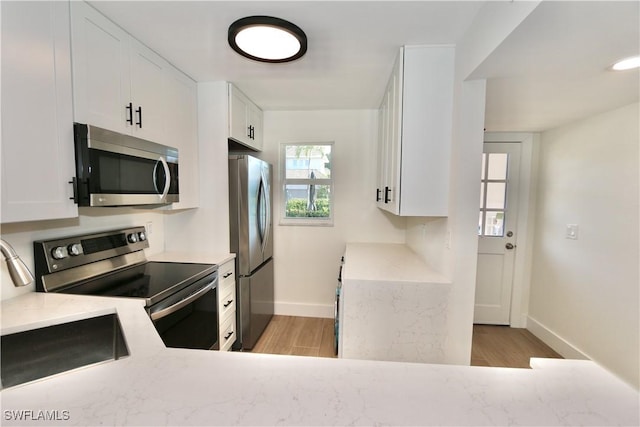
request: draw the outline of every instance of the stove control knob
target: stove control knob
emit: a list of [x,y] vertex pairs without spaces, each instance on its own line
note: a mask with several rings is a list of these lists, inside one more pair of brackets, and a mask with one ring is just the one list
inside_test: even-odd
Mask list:
[[67,250],[70,256],[77,256],[83,253],[82,245],[78,243],[75,243],[68,246]]
[[51,253],[53,258],[57,260],[59,260],[63,259],[67,257],[67,249],[61,246],[57,247],[53,248]]
[[145,241],[147,237],[146,236],[145,232],[140,232],[139,231],[138,236],[140,242]]
[[127,236],[128,243],[134,243],[138,242],[138,236],[136,233],[132,233]]

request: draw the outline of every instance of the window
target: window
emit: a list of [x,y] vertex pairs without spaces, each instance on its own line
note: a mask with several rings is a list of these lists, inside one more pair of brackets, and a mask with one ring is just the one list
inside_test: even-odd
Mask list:
[[281,165],[282,165],[283,199],[284,204],[282,212],[281,225],[332,225],[333,219],[333,180],[331,166],[332,143],[309,144],[304,142],[295,144],[282,144]]
[[508,153],[483,153],[482,164],[481,194],[480,201],[480,210],[478,232],[479,236],[497,236],[502,237],[504,234],[504,223],[506,204],[507,174]]

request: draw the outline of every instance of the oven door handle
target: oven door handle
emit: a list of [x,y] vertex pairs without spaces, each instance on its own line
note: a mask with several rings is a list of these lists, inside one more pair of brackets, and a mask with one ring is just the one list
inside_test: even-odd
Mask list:
[[151,320],[157,320],[175,312],[196,300],[205,294],[213,288],[214,282],[211,282],[203,288],[176,303],[168,307],[158,311],[150,314]]

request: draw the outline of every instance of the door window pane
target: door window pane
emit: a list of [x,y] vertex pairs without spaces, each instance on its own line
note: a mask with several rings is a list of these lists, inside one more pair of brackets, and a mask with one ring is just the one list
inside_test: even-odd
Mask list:
[[483,153],[482,158],[482,167],[481,176],[484,181],[486,174],[486,168],[487,154],[485,153]]
[[507,168],[508,154],[504,153],[489,153],[489,159],[488,180],[506,180],[507,174]]
[[487,184],[486,209],[505,209],[505,199],[506,183],[495,183],[491,182]]
[[504,224],[504,212],[496,212],[492,211],[490,212],[486,212],[485,220],[484,235],[489,236],[498,236],[502,237],[504,233],[503,234]]
[[480,195],[480,208],[478,234],[486,236],[503,236],[504,225],[506,210],[506,199],[508,162],[509,158],[507,153],[483,153],[482,162],[481,188]]

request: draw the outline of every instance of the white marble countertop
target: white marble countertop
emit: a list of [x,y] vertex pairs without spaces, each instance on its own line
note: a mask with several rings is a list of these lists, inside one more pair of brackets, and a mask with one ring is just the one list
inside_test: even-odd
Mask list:
[[343,272],[343,278],[349,280],[381,281],[388,282],[409,282],[439,284],[448,284],[452,282],[444,276],[430,268],[413,252],[405,244],[373,243],[347,243],[346,247],[345,256],[347,267]]
[[130,352],[126,358],[80,369],[4,390],[0,394],[2,405],[2,425],[154,425],[474,425],[639,425],[639,392],[594,363],[586,361],[534,359],[532,370],[351,360],[165,348],[140,303],[135,300],[55,294],[31,293],[2,302],[2,334],[113,312],[118,314]]

